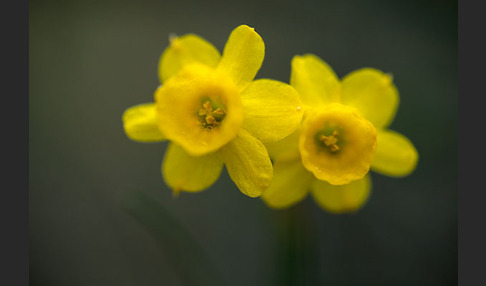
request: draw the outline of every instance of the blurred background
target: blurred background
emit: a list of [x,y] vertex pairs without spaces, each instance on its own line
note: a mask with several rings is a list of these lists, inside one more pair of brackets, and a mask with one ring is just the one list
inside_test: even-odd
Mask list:
[[[174,1],[119,1],[30,0],[29,5],[29,263],[30,285],[457,285],[457,203],[458,166],[457,1],[350,1],[261,1],[184,0]],[[123,111],[132,105],[152,101],[154,89],[158,86],[157,68],[159,57],[168,43],[168,34],[196,33],[212,43],[221,51],[231,31],[241,23],[254,27],[266,43],[265,61],[256,78],[271,78],[288,82],[290,74],[290,60],[295,54],[314,53],[329,63],[340,77],[360,67],[373,67],[393,74],[401,99],[396,117],[390,128],[406,135],[415,145],[420,155],[417,169],[408,177],[396,179],[372,173],[373,189],[369,202],[356,214],[332,215],[319,208],[310,197],[290,209],[277,211],[267,208],[261,199],[252,199],[240,193],[225,171],[214,186],[198,194],[182,193],[175,199],[161,177],[160,167],[167,143],[143,144],[131,141],[124,135],[121,119]]]

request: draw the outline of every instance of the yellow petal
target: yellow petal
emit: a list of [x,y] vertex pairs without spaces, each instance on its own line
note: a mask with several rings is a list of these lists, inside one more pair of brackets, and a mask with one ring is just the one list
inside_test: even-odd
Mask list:
[[180,37],[174,37],[170,38],[170,46],[165,49],[159,61],[159,78],[161,83],[165,83],[167,79],[174,75],[186,65],[195,63],[199,63],[207,65],[211,67],[216,67],[220,60],[220,53],[213,45],[197,35],[192,34],[188,34]]
[[338,102],[339,100],[340,85],[339,80],[330,66],[316,55],[311,54],[307,54],[301,56],[297,55],[293,57],[291,64],[291,74],[290,83],[299,93],[304,104],[312,106],[331,103],[332,102]]
[[371,187],[371,179],[369,175],[367,175],[363,178],[345,185],[335,186],[323,181],[316,180],[311,188],[311,193],[314,199],[320,207],[329,212],[337,214],[354,212],[361,208],[367,201],[370,195]]
[[342,83],[342,95],[341,99],[343,104],[353,106],[359,109],[363,116],[372,122],[378,128],[382,128],[387,126],[392,122],[399,104],[399,96],[398,91],[392,81],[392,76],[376,69],[368,68],[364,68],[352,72],[343,78]]
[[194,192],[201,191],[211,186],[219,177],[223,167],[223,162],[219,153],[216,152],[196,157],[190,155],[179,146],[176,144],[171,142],[169,145],[164,158],[162,166],[162,172],[165,182],[173,189],[175,194],[181,191]]
[[217,68],[230,76],[241,91],[253,80],[261,66],[264,58],[265,50],[264,43],[261,37],[254,30],[254,29],[245,25],[242,25],[233,30],[225,46],[221,60]]
[[122,118],[124,130],[127,136],[131,139],[136,141],[145,142],[155,142],[162,141],[166,139],[160,130],[157,125],[156,109],[154,103],[145,103],[128,108],[123,114]]
[[[198,156],[215,151],[233,139],[237,134],[241,126],[243,118],[241,99],[234,83],[225,75],[213,69],[203,65],[193,64],[186,67],[155,91],[155,98],[158,115],[158,125],[167,138],[182,146],[187,152],[194,156]],[[224,119],[208,127],[205,123],[213,123],[216,119],[211,115],[204,116],[210,109],[216,113],[217,106],[224,110]]]
[[272,165],[264,145],[257,139],[241,128],[239,135],[220,150],[224,162],[228,171],[229,175],[242,193],[250,197],[257,197],[261,195],[265,189],[269,187],[272,177]]
[[390,130],[379,130],[377,136],[377,147],[374,159],[371,165],[371,169],[382,174],[394,177],[401,177],[410,174],[416,167],[419,155],[416,149],[410,140],[400,133]]
[[271,159],[283,161],[286,160],[291,160],[297,158],[300,160],[300,155],[299,151],[298,146],[299,137],[301,132],[301,125],[299,125],[295,131],[288,136],[279,141],[273,142],[264,142],[264,144],[267,149],[269,155]]
[[303,167],[299,158],[289,161],[275,161],[273,177],[270,187],[265,191],[261,197],[268,206],[270,207],[279,209],[289,207],[299,202],[305,198],[309,191],[310,186],[315,179],[313,175]]
[[300,123],[302,119],[303,113],[298,93],[294,88],[287,84],[278,81],[266,79],[261,79],[253,82],[245,89],[241,96],[244,117],[243,128],[259,139],[264,142],[270,142],[280,140],[294,131]]
[[372,124],[360,115],[356,108],[336,103],[333,103],[313,110],[304,121],[302,125],[302,130],[299,139],[299,150],[301,154],[303,165],[319,179],[324,180],[334,185],[342,185],[361,178],[367,174],[370,168],[376,148],[376,130]]

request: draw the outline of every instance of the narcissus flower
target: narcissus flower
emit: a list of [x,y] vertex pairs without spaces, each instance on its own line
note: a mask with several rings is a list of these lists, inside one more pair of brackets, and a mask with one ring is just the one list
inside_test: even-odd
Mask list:
[[329,65],[314,54],[293,57],[290,83],[300,94],[305,114],[301,127],[282,141],[267,144],[269,152],[274,161],[274,174],[272,184],[261,197],[268,206],[275,208],[286,208],[302,200],[310,192],[316,202],[324,209],[333,213],[343,213],[356,211],[363,206],[369,197],[371,188],[369,169],[388,176],[399,177],[408,175],[415,169],[418,159],[418,153],[410,140],[400,133],[387,129],[394,117],[399,103],[399,95],[390,75],[371,68],[363,68],[350,73],[340,81]]
[[134,106],[126,110],[123,116],[124,130],[129,138],[142,142],[171,141],[167,149],[162,166],[162,173],[166,182],[176,193],[180,191],[196,192],[206,189],[216,181],[225,165],[231,178],[242,192],[251,197],[258,197],[270,185],[273,171],[271,162],[266,149],[262,142],[271,142],[279,140],[291,134],[298,126],[302,119],[301,101],[296,90],[289,85],[275,80],[265,79],[254,80],[264,58],[264,41],[250,26],[242,25],[233,30],[225,46],[222,56],[214,46],[200,37],[192,34],[171,38],[169,47],[163,52],[159,64],[159,75],[162,85],[155,91],[154,102]]

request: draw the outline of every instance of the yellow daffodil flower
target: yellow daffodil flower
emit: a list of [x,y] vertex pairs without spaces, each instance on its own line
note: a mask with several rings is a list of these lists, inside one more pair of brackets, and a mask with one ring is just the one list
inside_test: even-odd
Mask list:
[[233,30],[225,46],[222,56],[215,47],[201,37],[191,34],[171,38],[169,47],[163,52],[159,64],[159,75],[162,85],[155,91],[154,102],[134,106],[126,110],[123,116],[124,129],[128,137],[136,141],[151,142],[170,140],[162,165],[162,173],[166,183],[177,193],[181,191],[196,192],[206,189],[216,181],[225,165],[230,176],[242,193],[252,197],[258,197],[269,187],[272,178],[273,170],[268,153],[262,142],[271,142],[279,140],[291,134],[299,125],[303,116],[300,99],[296,90],[288,84],[268,79],[254,79],[264,60],[264,41],[252,28],[242,25]]
[[320,207],[332,213],[343,213],[356,211],[364,205],[369,197],[371,188],[369,169],[388,176],[399,177],[408,175],[415,169],[418,159],[418,153],[410,140],[400,133],[387,129],[394,117],[399,103],[399,95],[390,75],[371,68],[363,68],[350,73],[340,81],[330,66],[314,54],[293,57],[290,83],[300,94],[305,114],[302,124],[294,133],[279,142],[265,144],[274,162],[274,176],[270,187],[261,197],[271,208],[285,208],[297,203],[305,198],[309,192]]

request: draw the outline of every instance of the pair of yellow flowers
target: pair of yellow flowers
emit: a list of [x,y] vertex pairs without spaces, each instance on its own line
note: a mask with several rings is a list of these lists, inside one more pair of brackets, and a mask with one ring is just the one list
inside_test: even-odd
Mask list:
[[215,47],[200,37],[190,34],[171,39],[159,62],[160,85],[154,93],[154,103],[145,103],[128,108],[123,115],[124,130],[129,138],[142,142],[170,141],[162,165],[162,173],[166,183],[177,193],[181,191],[198,192],[209,187],[218,179],[224,164],[231,178],[242,193],[251,197],[261,197],[267,205],[273,208],[285,208],[297,203],[305,198],[309,192],[323,209],[335,213],[351,212],[360,208],[368,199],[371,187],[369,170],[396,177],[407,175],[416,168],[418,154],[412,143],[404,136],[387,128],[395,116],[399,101],[398,93],[390,75],[375,69],[365,68],[350,73],[340,81],[330,67],[314,54],[296,56],[292,59],[290,85],[271,79],[254,79],[263,62],[265,50],[263,39],[250,27],[242,25],[232,31],[221,56]]

